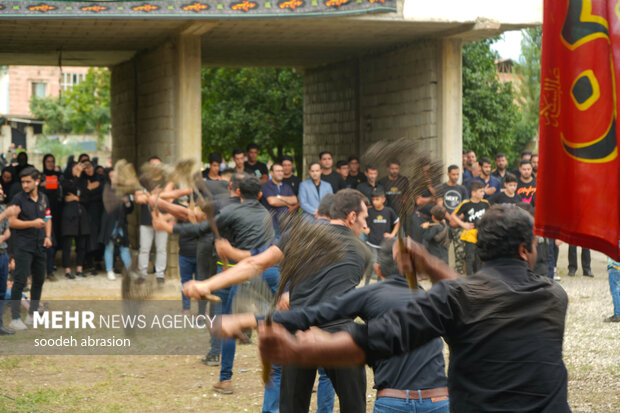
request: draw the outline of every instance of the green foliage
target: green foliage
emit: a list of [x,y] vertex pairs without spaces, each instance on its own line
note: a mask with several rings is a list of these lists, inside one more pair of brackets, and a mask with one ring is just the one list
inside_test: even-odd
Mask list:
[[539,116],[541,72],[542,27],[522,29],[521,54],[516,70],[521,79],[519,94],[521,118],[520,117],[516,135],[516,144],[522,147],[536,136],[538,132],[539,122]]
[[104,68],[90,68],[84,80],[70,89],[62,93],[61,97],[32,98],[30,104],[32,113],[46,122],[44,132],[51,134],[65,134],[69,133],[78,134],[87,134],[94,133],[101,139],[108,133],[110,126],[110,72]]
[[82,147],[78,142],[69,141],[61,142],[57,139],[45,137],[38,137],[34,150],[39,153],[45,154],[50,153],[54,155],[57,165],[63,165],[66,159],[69,155],[83,152]]
[[303,119],[303,76],[292,69],[250,68],[237,69],[223,68],[202,68],[202,137],[203,159],[207,159],[209,152],[218,152],[230,161],[232,150],[236,148],[244,149],[247,144],[253,142],[258,144],[262,159],[266,159],[265,155],[274,160],[285,154],[294,154],[300,158],[302,149]]
[[500,83],[496,74],[495,59],[499,58],[498,54],[489,47],[498,38],[492,38],[468,44],[463,47],[463,148],[468,149],[473,149],[478,157],[485,156],[493,159],[497,152],[507,153],[508,159],[515,159],[514,147],[515,141],[515,129],[519,116],[514,101],[515,95],[511,83]]

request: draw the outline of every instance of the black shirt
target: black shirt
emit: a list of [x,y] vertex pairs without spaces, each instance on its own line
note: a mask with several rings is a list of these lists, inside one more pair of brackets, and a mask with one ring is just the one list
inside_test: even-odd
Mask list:
[[[356,239],[353,233],[349,228],[339,225],[333,225],[335,231],[340,232],[346,245],[346,253],[344,259],[317,272],[294,286],[290,291],[290,308],[305,307],[321,303],[333,297],[341,295],[354,289],[359,283],[365,271],[365,260],[359,248],[366,248],[359,239]],[[344,330],[352,321],[351,317],[344,316],[339,319],[316,325],[331,332]],[[285,251],[286,236],[282,236],[278,243],[278,247],[281,251]]]
[[534,204],[533,203],[536,191],[536,179],[534,178],[528,183],[523,182],[519,177],[516,193],[520,198],[523,202]]
[[331,184],[334,195],[338,191],[342,189],[346,189],[347,185],[342,177],[338,172],[332,171],[329,175],[321,174],[321,180],[325,181]]
[[389,206],[398,214],[402,205],[403,198],[403,194],[406,194],[409,187],[409,182],[407,178],[403,176],[399,175],[396,180],[392,180],[387,176],[379,180],[379,184],[383,185],[385,189],[385,193],[387,201],[387,205]]
[[372,192],[376,189],[379,190],[383,190],[385,193],[385,188],[380,183],[376,182],[374,187],[368,182],[364,182],[360,184],[359,184],[356,189],[366,196],[369,202],[370,202],[372,201],[371,196]]
[[[244,200],[243,203],[230,203],[221,209],[218,215],[215,217],[217,226],[220,234],[229,240],[232,246],[241,249],[248,250],[268,247],[272,243],[274,236],[271,224],[271,217],[266,209],[260,204],[258,200]],[[197,239],[211,232],[210,224],[206,221],[195,224],[178,224],[174,226],[174,233],[193,235]],[[231,202],[234,202],[234,198],[231,198]],[[195,247],[193,253],[195,256]]]
[[[314,325],[322,324],[345,317],[350,318],[360,317],[366,321],[379,317],[392,309],[403,308],[411,301],[412,294],[405,278],[399,275],[393,275],[388,277],[383,281],[361,288],[355,289],[343,295],[331,299],[321,304],[303,308],[294,308],[289,311],[273,314],[273,321],[283,324],[289,331],[305,330]],[[390,388],[404,390],[428,389],[446,386],[445,365],[442,352],[443,344],[441,338],[435,338],[414,351],[384,360],[378,360],[371,365],[374,371],[375,389]]]
[[468,192],[464,186],[460,185],[451,186],[444,182],[441,187],[441,191],[443,199],[443,205],[447,212],[451,213],[464,201],[468,198]]
[[257,161],[254,165],[250,165],[247,160],[246,162],[245,160],[244,165],[245,171],[251,174],[254,174],[256,177],[260,179],[262,175],[267,175],[269,174],[267,166],[263,163],[259,161]]
[[[27,194],[23,190],[14,196],[10,204],[19,206],[22,209],[17,219],[24,221],[32,221],[39,218],[45,219],[46,212],[49,208],[49,203],[46,195],[42,193],[38,193],[38,198],[36,202]],[[15,250],[19,249],[31,252],[35,252],[40,249],[44,249],[43,244],[46,234],[45,227],[41,228],[35,228],[19,229],[11,228],[13,242]]]
[[346,183],[349,188],[355,189],[362,183],[367,182],[367,178],[364,174],[360,173],[358,173],[358,174],[354,176],[350,174],[348,175],[346,179]]
[[473,223],[476,227],[479,221],[489,207],[490,207],[489,202],[483,199],[479,202],[475,204],[472,200],[465,201],[458,206],[455,212],[457,216],[464,213],[464,221],[469,223]]
[[296,196],[298,195],[299,187],[300,183],[302,182],[301,179],[294,175],[289,176],[291,177],[284,177],[281,181],[289,185],[293,190]]
[[368,209],[368,213],[367,224],[370,231],[368,235],[367,243],[373,247],[379,248],[384,238],[384,233],[391,233],[399,219],[398,216],[392,208],[386,207],[379,211],[373,207]]
[[521,202],[521,200],[516,194],[512,197],[510,197],[504,192],[499,192],[492,195],[489,199],[489,201],[491,205],[498,204],[516,204],[520,202]]
[[571,412],[567,402],[567,372],[562,359],[562,347],[568,298],[566,293],[558,284],[547,278],[534,275],[523,261],[515,259],[498,259],[486,263],[481,270],[472,276],[438,282],[428,292],[414,295],[406,308],[393,310],[381,317],[369,321],[367,325],[355,325],[350,331],[354,340],[365,351],[368,364],[409,351],[442,335],[450,348],[448,383],[450,395],[450,411],[462,413],[475,412],[536,412],[559,413]]

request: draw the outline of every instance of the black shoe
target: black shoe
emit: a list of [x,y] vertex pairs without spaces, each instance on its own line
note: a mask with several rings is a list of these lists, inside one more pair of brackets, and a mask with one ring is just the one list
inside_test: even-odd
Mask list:
[[15,331],[4,328],[6,327],[0,326],[0,335],[14,335],[15,333]]
[[201,359],[202,363],[208,366],[219,366],[220,364],[220,356],[218,355],[211,355],[207,354],[204,358]]
[[85,272],[80,271],[76,273],[76,276],[79,277],[85,278],[86,276],[87,275],[83,273]]
[[164,277],[157,277],[157,282],[160,286],[161,285],[165,283],[165,281]]
[[604,320],[604,322],[606,322],[615,323],[620,322],[620,317],[613,315]]
[[594,274],[590,271],[584,271],[584,275],[583,273],[584,276],[593,278],[594,276]]
[[65,277],[68,279],[73,279],[71,280],[75,279],[75,277],[70,271],[69,273],[65,273]]
[[122,274],[122,271],[118,269],[115,268],[114,271],[115,274]]
[[574,271],[570,271],[569,269],[568,276],[574,277],[576,274],[576,272]]
[[58,280],[55,275],[54,273],[51,273],[47,275],[46,280],[52,282],[58,281]]
[[94,269],[93,268],[90,272],[90,275],[95,276],[99,275],[98,274],[98,271]]

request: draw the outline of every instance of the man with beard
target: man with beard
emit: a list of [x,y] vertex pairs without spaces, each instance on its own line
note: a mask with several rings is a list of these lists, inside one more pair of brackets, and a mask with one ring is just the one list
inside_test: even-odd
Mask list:
[[293,174],[293,166],[294,168],[293,158],[287,155],[282,157],[281,163],[283,168],[283,177],[282,181],[290,186],[293,190],[295,196],[298,196],[299,190],[299,186],[302,181],[299,177]]
[[257,160],[258,154],[258,145],[254,143],[249,143],[246,148],[247,156],[247,160],[244,164],[245,171],[259,178],[261,184],[267,182],[268,178],[268,170],[266,164],[263,163]]
[[480,167],[480,176],[472,179],[472,180],[478,180],[484,184],[484,199],[488,199],[496,193],[501,191],[501,185],[498,179],[491,175],[491,162],[487,157],[482,157],[478,163]]
[[346,188],[346,184],[343,179],[341,175],[333,170],[333,158],[330,152],[325,151],[321,152],[319,156],[321,169],[321,180],[328,182],[332,186],[332,190],[334,194],[340,190]]
[[[45,249],[52,246],[52,220],[47,197],[38,191],[40,174],[35,168],[30,167],[22,170],[20,177],[21,186],[23,190],[14,197],[11,204],[18,206],[21,210],[20,215],[9,218],[10,228],[14,230],[13,234],[15,249],[15,263],[14,282],[11,292],[11,312],[12,320],[8,327],[14,330],[27,330],[26,324],[32,324],[32,315],[38,308],[45,276],[46,258]],[[20,306],[21,296],[29,275],[33,278],[30,293],[30,306],[25,325],[20,318]]]
[[349,188],[355,189],[362,183],[367,181],[366,176],[360,172],[360,162],[358,156],[353,155],[348,158],[349,169],[349,173],[346,182]]
[[532,166],[530,160],[524,160],[520,162],[519,170],[519,174],[516,194],[525,202],[535,206],[536,184],[536,179],[532,175]]
[[[451,412],[539,412],[570,413],[567,398],[567,371],[562,359],[562,348],[568,299],[566,292],[556,283],[532,273],[536,257],[537,238],[533,233],[534,221],[528,213],[513,205],[496,205],[480,221],[478,243],[480,255],[485,265],[475,276],[443,280],[437,283],[428,291],[413,295],[406,308],[392,310],[364,325],[358,324],[349,330],[330,334],[314,330],[292,336],[284,327],[276,323],[269,327],[259,326],[259,348],[262,360],[283,365],[318,365],[345,366],[371,364],[408,352],[442,335],[450,347],[448,386]],[[446,271],[432,266],[431,256],[419,245],[408,240],[405,254],[395,247],[394,252],[401,273],[415,269],[419,273],[446,275]]]
[[385,189],[385,193],[387,201],[387,206],[391,207],[399,216],[400,210],[403,204],[403,197],[407,192],[409,185],[408,179],[400,174],[400,162],[397,160],[389,160],[387,167],[388,175],[380,180],[378,181]]
[[[342,260],[311,275],[290,289],[290,308],[305,307],[319,303],[352,290],[359,284],[365,269],[365,259],[359,249],[359,237],[366,226],[367,210],[365,197],[356,190],[345,189],[335,194],[330,211],[330,224],[346,243],[346,254]],[[287,237],[282,237],[277,245],[272,245],[263,252],[255,256],[247,258],[225,272],[202,282],[190,281],[184,285],[184,295],[199,298],[219,289],[238,284],[258,276],[268,268],[278,264],[284,259],[283,253]],[[312,388],[316,375],[316,369],[290,366],[282,370],[280,397],[280,413],[308,411]],[[351,368],[325,369],[339,397],[341,411],[348,412],[365,411],[365,391],[366,387],[365,372],[361,365]],[[345,331],[353,325],[352,319],[344,318],[336,322],[318,326],[328,331]]]
[[506,167],[507,165],[507,159],[504,153],[496,153],[495,161],[496,169],[490,174],[499,180],[501,184],[503,184],[507,171]]

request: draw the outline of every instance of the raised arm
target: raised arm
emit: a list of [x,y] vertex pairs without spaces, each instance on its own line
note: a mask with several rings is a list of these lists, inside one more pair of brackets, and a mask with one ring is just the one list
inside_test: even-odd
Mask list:
[[245,259],[223,272],[215,275],[204,281],[189,281],[183,285],[183,292],[186,297],[198,299],[220,289],[241,283],[259,276],[267,269],[279,263],[283,257],[282,251],[277,246],[273,245],[260,254]]

